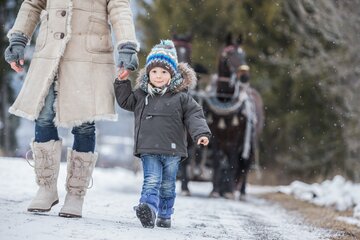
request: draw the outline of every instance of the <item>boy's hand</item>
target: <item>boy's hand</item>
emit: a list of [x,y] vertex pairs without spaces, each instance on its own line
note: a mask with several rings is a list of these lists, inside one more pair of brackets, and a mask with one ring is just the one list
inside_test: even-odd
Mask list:
[[120,80],[126,80],[128,77],[130,73],[130,70],[122,68],[120,68],[118,76],[119,81]]
[[197,143],[198,145],[203,144],[201,145],[207,146],[209,142],[209,139],[206,137],[204,136],[199,138]]

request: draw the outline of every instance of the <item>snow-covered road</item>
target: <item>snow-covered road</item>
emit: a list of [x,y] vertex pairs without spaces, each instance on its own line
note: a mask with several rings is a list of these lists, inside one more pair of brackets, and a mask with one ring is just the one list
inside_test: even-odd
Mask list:
[[[83,219],[69,219],[58,217],[57,214],[64,200],[65,192],[64,188],[66,164],[62,164],[58,183],[60,198],[60,204],[56,205],[48,214],[37,215],[29,213],[25,210],[37,188],[35,183],[33,170],[23,159],[5,158],[0,158],[0,240],[7,240],[34,239],[38,240],[59,239],[97,239],[128,239],[132,240],[141,239],[152,239],[156,240],[169,239],[189,239],[193,240],[210,239],[242,239],[281,240],[328,239],[332,234],[324,230],[304,225],[300,218],[289,214],[281,208],[259,199],[252,195],[247,202],[241,202],[222,199],[208,199],[207,195],[212,187],[209,183],[191,183],[190,187],[194,193],[194,197],[186,197],[178,196],[175,205],[175,212],[171,229],[163,229],[155,227],[154,229],[144,229],[136,218],[132,207],[137,204],[143,177],[123,169],[102,169],[96,168],[94,172],[94,186],[88,191],[83,211]],[[250,186],[249,190],[260,190]]]

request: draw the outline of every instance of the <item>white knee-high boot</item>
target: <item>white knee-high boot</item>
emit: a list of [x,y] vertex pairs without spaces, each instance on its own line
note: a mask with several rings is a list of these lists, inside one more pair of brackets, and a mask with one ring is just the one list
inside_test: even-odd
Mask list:
[[64,205],[60,211],[58,216],[65,217],[82,217],[82,208],[84,200],[85,195],[90,182],[93,170],[95,166],[97,160],[98,154],[89,152],[86,153],[82,152],[78,152],[69,148],[67,154],[67,172],[66,187],[67,193]]
[[47,142],[42,143],[32,142],[30,145],[33,153],[33,157],[35,164],[36,183],[40,186],[35,197],[32,201],[28,208],[28,211],[33,212],[45,212],[50,211],[51,207],[57,204],[59,201],[57,189],[57,181],[59,172],[61,156],[61,151],[62,141],[60,140],[56,141],[52,140]]

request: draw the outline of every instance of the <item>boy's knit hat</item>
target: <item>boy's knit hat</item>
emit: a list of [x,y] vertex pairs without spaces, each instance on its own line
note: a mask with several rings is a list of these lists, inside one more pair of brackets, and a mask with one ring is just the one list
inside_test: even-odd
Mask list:
[[161,40],[160,44],[155,45],[151,50],[151,51],[147,57],[146,62],[146,66],[145,64],[147,74],[155,67],[161,67],[165,69],[170,73],[172,77],[177,73],[178,62],[176,50],[173,41],[169,40]]

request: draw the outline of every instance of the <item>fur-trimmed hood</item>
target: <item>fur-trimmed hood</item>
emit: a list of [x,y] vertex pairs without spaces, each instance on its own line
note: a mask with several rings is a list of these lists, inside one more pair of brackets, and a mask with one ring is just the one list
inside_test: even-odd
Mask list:
[[[182,62],[178,64],[178,71],[171,80],[169,88],[169,91],[175,93],[195,88],[197,81],[196,74],[194,70],[186,63]],[[143,90],[144,92],[148,93],[148,88],[149,78],[147,74],[146,73],[146,69],[144,68],[139,71],[139,74],[136,80],[136,87],[134,88],[139,88]]]

